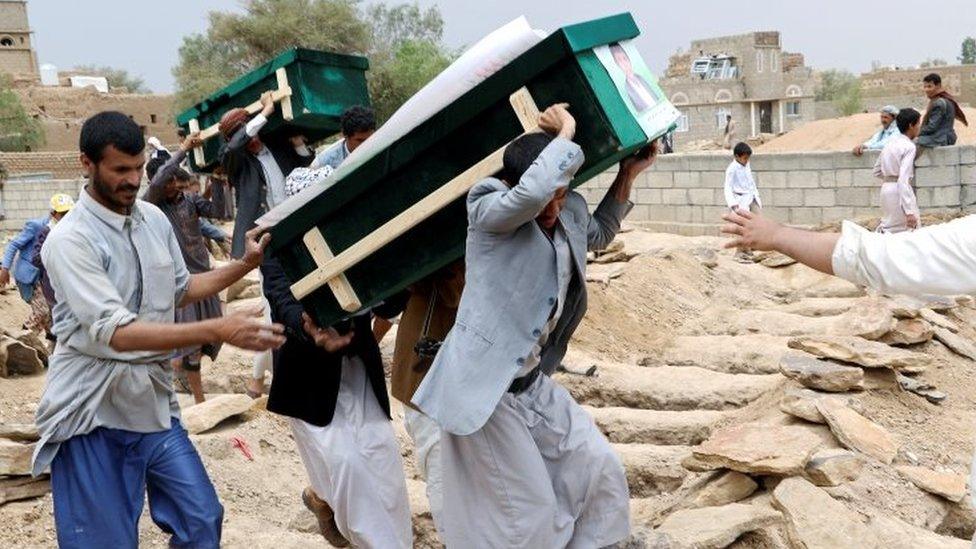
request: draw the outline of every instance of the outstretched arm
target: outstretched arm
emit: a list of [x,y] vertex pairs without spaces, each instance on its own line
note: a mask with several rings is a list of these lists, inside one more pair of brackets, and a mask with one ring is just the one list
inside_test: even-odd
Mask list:
[[177,306],[184,306],[209,297],[218,293],[246,275],[250,271],[260,266],[265,248],[270,241],[270,234],[261,234],[261,229],[252,229],[246,233],[245,242],[245,254],[241,259],[232,261],[226,265],[204,273],[195,274],[190,276],[187,290]]
[[935,294],[940,295],[968,294],[976,292],[976,216],[970,216],[909,233],[887,235],[870,232],[849,222],[845,222],[841,233],[819,233],[786,227],[756,214],[741,212],[723,215],[727,223],[721,232],[734,236],[726,247],[748,247],[759,250],[777,250],[810,267],[880,291],[913,295]]

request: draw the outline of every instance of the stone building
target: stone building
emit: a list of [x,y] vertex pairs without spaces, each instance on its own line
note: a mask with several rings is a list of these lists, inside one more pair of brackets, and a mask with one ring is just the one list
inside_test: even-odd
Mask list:
[[28,21],[26,0],[0,0],[0,72],[13,76],[16,80],[27,80],[32,81],[38,79],[38,68],[37,59],[32,44],[32,33]]
[[924,108],[927,102],[922,90],[924,76],[930,73],[936,73],[941,76],[943,85],[947,90],[958,98],[960,102],[976,106],[976,64],[926,67],[883,67],[860,75],[860,86],[866,110],[875,110],[879,104],[889,103],[904,107]]
[[773,134],[783,133],[814,119],[815,78],[811,69],[805,66],[803,55],[782,51],[779,32],[755,32],[746,34],[705,39],[692,41],[690,51],[672,56],[667,70],[660,83],[670,100],[682,113],[675,136],[677,150],[694,141],[707,140],[720,140],[726,123],[726,116],[731,115],[737,126],[737,139],[742,140],[764,133]]

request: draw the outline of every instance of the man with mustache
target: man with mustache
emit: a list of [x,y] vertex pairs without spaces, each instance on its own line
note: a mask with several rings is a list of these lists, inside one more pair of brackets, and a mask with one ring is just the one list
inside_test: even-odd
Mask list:
[[136,199],[143,171],[145,143],[139,126],[122,112],[102,112],[86,120],[80,133],[80,160],[90,179],[71,214],[53,228],[40,252],[57,299],[53,312],[57,348],[51,358],[45,387],[35,416],[40,437],[34,454],[33,473],[38,475],[50,466],[58,544],[63,548],[137,547],[138,523],[147,491],[152,520],[171,536],[171,547],[219,547],[223,511],[206,471],[179,419],[179,408],[172,386],[169,360],[174,349],[224,342],[259,352],[282,345],[284,328],[252,318],[256,310],[198,322],[174,324],[174,309],[213,296],[259,265],[271,236],[248,232],[241,259],[207,273],[189,274],[170,222],[158,207]]

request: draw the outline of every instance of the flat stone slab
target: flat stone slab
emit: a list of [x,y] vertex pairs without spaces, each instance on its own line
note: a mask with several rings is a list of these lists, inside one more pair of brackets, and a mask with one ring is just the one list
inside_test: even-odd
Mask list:
[[879,549],[883,548],[874,532],[859,520],[858,514],[830,496],[826,491],[801,478],[788,478],[780,482],[772,493],[772,502],[774,507],[782,512],[787,526],[787,531],[793,546],[808,549],[837,549],[842,548]]
[[810,430],[800,425],[768,425],[752,423],[731,426],[715,432],[708,440],[693,449],[693,459],[703,467],[714,469],[726,468],[744,473],[788,476],[802,474],[805,466],[811,456],[822,444],[820,437]]
[[882,547],[889,549],[972,549],[971,541],[952,537],[940,535],[928,530],[918,527],[894,517],[875,514],[869,518],[868,526],[876,535]]
[[859,365],[870,368],[890,368],[904,371],[921,372],[934,363],[933,358],[926,354],[909,351],[859,337],[825,335],[827,336],[803,336],[790,339],[788,343],[789,347],[821,357]]
[[714,425],[724,416],[724,412],[705,410],[671,411],[663,410],[649,410],[620,407],[597,407],[583,406],[591,415],[598,427],[612,443],[637,443],[671,445],[695,445],[708,438]]
[[779,362],[782,355],[790,351],[787,346],[787,337],[759,334],[752,334],[740,336],[720,335],[690,336],[678,336],[669,345],[654,356],[649,356],[642,361],[640,365],[653,366],[686,366],[699,367],[723,373],[738,374],[771,374],[779,372]]
[[621,459],[627,476],[631,497],[647,497],[673,491],[680,487],[689,472],[681,466],[681,460],[692,452],[687,446],[665,446],[646,444],[611,444]]
[[922,490],[942,497],[953,502],[961,502],[966,494],[966,477],[955,473],[941,472],[922,467],[905,465],[896,467],[898,472]]
[[817,408],[817,402],[825,399],[851,408],[857,411],[864,410],[860,400],[851,395],[839,395],[819,392],[808,389],[790,389],[785,392],[780,402],[780,410],[788,414],[814,423],[825,424],[825,420]]
[[689,507],[708,507],[724,505],[740,501],[753,494],[758,488],[758,484],[749,476],[736,471],[727,471],[720,474],[714,479],[706,483],[698,493],[689,502]]
[[948,318],[936,312],[930,308],[924,308],[920,310],[920,317],[935,326],[943,328],[954,332],[958,332],[959,328],[957,324]]
[[32,471],[32,457],[35,445],[32,443],[27,444],[6,439],[0,439],[0,476],[7,475],[17,476],[18,475],[30,475]]
[[780,371],[787,377],[795,380],[807,388],[831,392],[843,392],[861,388],[863,380],[863,370],[858,367],[847,366],[828,361],[818,360],[808,355],[790,353],[782,357],[780,364]]
[[934,334],[931,324],[924,320],[915,318],[899,319],[896,323],[894,328],[877,341],[890,345],[911,345],[923,343],[931,340]]
[[189,434],[198,434],[210,430],[226,419],[250,411],[256,402],[245,394],[232,394],[213,397],[202,403],[182,409],[182,421]]
[[889,307],[883,300],[876,298],[867,298],[857,301],[853,307],[845,313],[837,318],[832,333],[839,335],[852,335],[874,340],[879,338],[892,330],[896,324],[896,320]]
[[976,347],[972,343],[955,333],[945,328],[939,326],[935,326],[933,332],[936,339],[941,342],[953,352],[968,359],[976,361]]
[[728,546],[743,534],[780,522],[783,516],[777,511],[765,506],[733,503],[729,505],[680,510],[668,516],[656,531],[667,535],[675,547],[703,549],[720,549]]
[[826,401],[819,401],[816,406],[826,421],[831,431],[843,446],[875,458],[886,464],[891,464],[898,451],[898,445],[896,441],[888,431],[849,408]]
[[35,498],[43,496],[51,491],[50,479],[48,475],[41,475],[37,479],[29,476],[0,479],[0,506],[9,502]]

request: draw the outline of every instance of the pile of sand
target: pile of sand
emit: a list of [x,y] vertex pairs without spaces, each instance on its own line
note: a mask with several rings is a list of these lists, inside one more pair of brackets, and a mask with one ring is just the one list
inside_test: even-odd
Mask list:
[[[864,113],[845,117],[820,120],[808,123],[756,148],[761,152],[837,151],[846,151],[865,141],[880,128],[878,113]],[[957,122],[955,128],[958,135],[958,144],[976,144],[976,108],[963,108],[970,123],[968,127]]]

